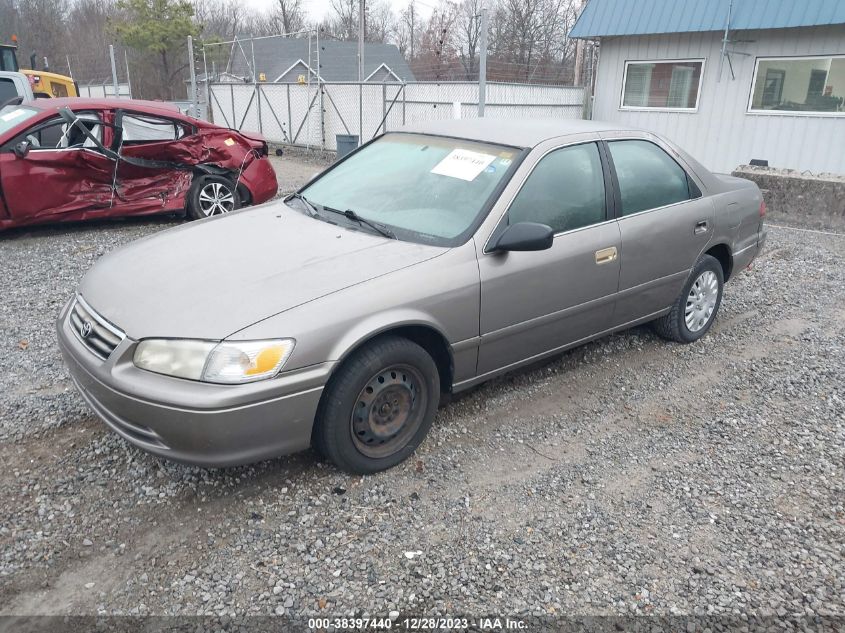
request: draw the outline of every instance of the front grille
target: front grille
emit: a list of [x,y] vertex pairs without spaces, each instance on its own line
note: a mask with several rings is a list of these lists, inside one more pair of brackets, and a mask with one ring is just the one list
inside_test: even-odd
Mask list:
[[125,337],[125,333],[102,317],[85,302],[81,296],[77,296],[76,300],[69,314],[70,327],[75,333],[79,340],[94,354],[105,361]]

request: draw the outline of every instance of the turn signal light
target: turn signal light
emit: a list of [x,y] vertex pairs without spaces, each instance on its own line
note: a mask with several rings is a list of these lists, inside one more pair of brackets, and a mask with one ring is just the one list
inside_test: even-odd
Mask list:
[[761,218],[766,216],[766,206],[765,201],[761,201],[759,209],[759,215]]

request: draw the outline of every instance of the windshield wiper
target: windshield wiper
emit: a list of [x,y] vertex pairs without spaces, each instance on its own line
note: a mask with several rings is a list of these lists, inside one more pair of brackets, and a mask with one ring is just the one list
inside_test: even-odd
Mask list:
[[368,227],[385,237],[392,239],[398,239],[395,234],[383,225],[369,220],[360,216],[354,211],[350,209],[342,211],[329,207],[323,205],[322,209],[337,214],[342,215],[348,219],[358,223],[360,225]]
[[294,199],[301,201],[308,211],[311,216],[315,218],[318,214],[318,211],[314,204],[309,201],[305,196],[298,192],[294,192],[284,199],[284,203]]

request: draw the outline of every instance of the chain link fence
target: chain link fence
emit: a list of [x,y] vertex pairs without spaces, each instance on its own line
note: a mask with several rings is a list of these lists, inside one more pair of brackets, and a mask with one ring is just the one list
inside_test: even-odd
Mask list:
[[[474,82],[365,83],[349,82],[314,82],[308,83],[209,83],[200,85],[200,101],[208,104],[209,115],[215,123],[240,130],[260,132],[269,142],[332,150],[336,150],[336,135],[356,135],[363,144],[377,135],[403,125],[424,121],[457,118],[474,118],[478,116],[478,84]],[[582,118],[585,94],[583,87],[493,83],[487,83],[485,118]]]

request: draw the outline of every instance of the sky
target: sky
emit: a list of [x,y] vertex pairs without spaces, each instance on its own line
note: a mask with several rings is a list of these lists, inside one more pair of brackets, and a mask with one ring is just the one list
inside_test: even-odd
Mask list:
[[[330,0],[301,0],[310,18],[319,21],[328,14],[330,13]],[[418,13],[424,17],[428,17],[437,0],[416,0],[416,8]],[[267,9],[272,8],[275,4],[275,0],[246,0],[247,4],[252,7],[259,9]],[[403,9],[407,4],[409,0],[387,0],[390,5],[397,11]]]

